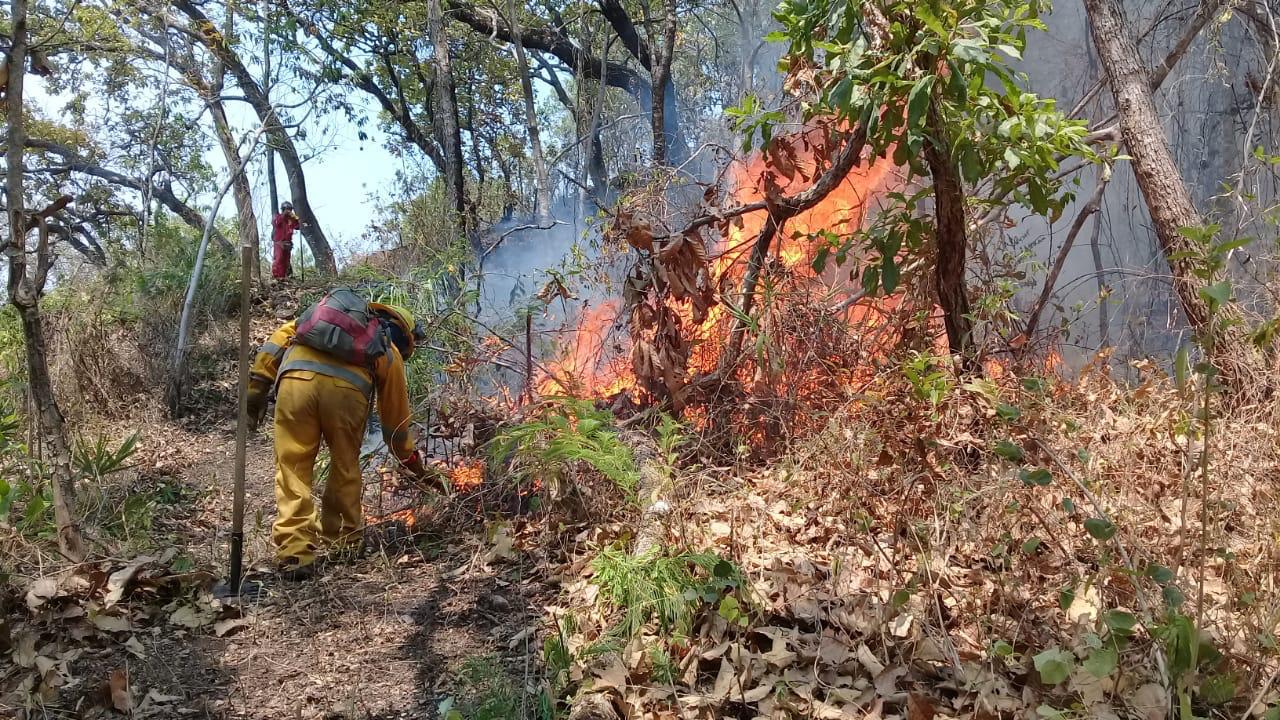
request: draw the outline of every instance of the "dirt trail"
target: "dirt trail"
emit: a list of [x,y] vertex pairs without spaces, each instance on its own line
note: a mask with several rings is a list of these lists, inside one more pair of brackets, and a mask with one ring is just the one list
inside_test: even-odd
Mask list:
[[[249,451],[246,523],[246,567],[267,577],[265,597],[244,605],[244,624],[221,638],[207,632],[158,632],[138,635],[147,655],[129,668],[136,697],[152,691],[179,698],[170,709],[177,715],[218,718],[431,718],[441,700],[450,695],[452,673],[468,658],[507,651],[508,641],[532,621],[520,584],[498,570],[477,570],[471,538],[420,536],[416,545],[402,542],[346,565],[326,565],[314,580],[286,584],[271,577],[270,525],[274,511],[271,439],[264,434],[254,438]],[[234,445],[229,441],[215,444],[180,475],[183,485],[194,490],[207,489],[180,542],[197,554],[197,565],[225,573]],[[377,507],[378,483],[366,481],[365,509]]]

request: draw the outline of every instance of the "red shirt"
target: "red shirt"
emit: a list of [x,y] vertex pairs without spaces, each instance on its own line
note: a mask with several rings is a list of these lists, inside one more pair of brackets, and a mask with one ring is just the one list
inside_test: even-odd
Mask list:
[[292,243],[293,234],[300,226],[300,221],[293,213],[279,213],[274,216],[272,222],[272,241],[278,243]]

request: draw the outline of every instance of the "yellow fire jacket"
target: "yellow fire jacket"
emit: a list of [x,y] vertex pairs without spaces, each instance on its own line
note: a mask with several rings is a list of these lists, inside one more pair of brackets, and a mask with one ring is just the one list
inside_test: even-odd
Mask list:
[[259,349],[251,371],[252,375],[273,385],[278,377],[297,374],[303,378],[320,374],[335,378],[370,396],[376,395],[379,416],[383,429],[384,440],[402,462],[406,461],[415,453],[415,443],[410,429],[411,413],[408,396],[405,365],[399,350],[390,345],[387,353],[376,359],[372,369],[351,364],[312,348],[292,343],[296,333],[296,321],[290,321],[277,329]]

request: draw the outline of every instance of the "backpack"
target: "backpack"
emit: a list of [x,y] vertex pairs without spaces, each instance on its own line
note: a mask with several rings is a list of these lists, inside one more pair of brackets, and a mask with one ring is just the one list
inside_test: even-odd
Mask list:
[[351,364],[364,367],[372,366],[378,357],[386,354],[390,342],[381,320],[369,307],[368,302],[348,288],[335,288],[301,314],[297,320],[295,343],[318,350]]

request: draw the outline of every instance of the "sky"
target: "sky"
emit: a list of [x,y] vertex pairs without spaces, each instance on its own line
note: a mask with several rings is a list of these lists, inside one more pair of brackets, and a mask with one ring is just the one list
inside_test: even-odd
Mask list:
[[[332,115],[317,123],[307,123],[313,143],[299,143],[299,151],[315,153],[304,164],[309,197],[314,210],[339,258],[371,250],[361,237],[377,213],[377,197],[386,197],[394,182],[398,171],[412,168],[414,162],[396,157],[385,146],[389,134],[375,128],[363,142],[354,124],[344,117]],[[270,200],[262,146],[258,145],[248,169],[253,190],[255,210],[264,242],[269,239]],[[66,99],[50,94],[41,78],[27,75],[26,90],[30,103],[51,120],[59,122]],[[257,118],[247,104],[233,101],[227,105],[228,116],[237,133],[242,136],[257,128]],[[223,180],[226,176],[226,162],[213,137],[211,124],[206,117],[202,127],[208,134],[211,146],[204,156]],[[282,200],[288,199],[287,182],[283,165],[277,159],[277,179]],[[235,205],[229,194],[219,207],[219,217],[234,218]],[[351,97],[353,105],[366,110],[369,117],[376,117],[376,109],[362,96]],[[213,200],[212,194],[190,202],[205,213]]]

